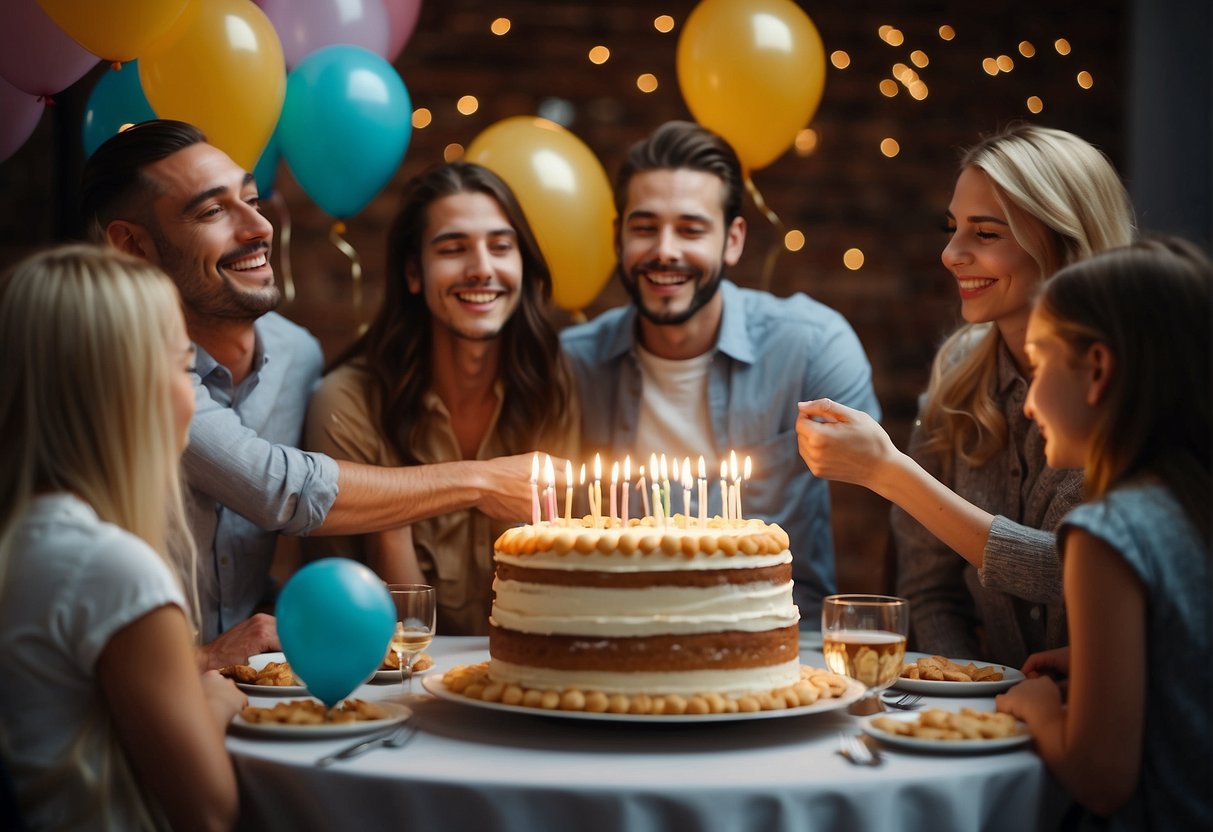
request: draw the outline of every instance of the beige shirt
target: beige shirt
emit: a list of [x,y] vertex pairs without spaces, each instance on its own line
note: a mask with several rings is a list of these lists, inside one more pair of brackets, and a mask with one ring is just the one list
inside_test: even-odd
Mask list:
[[[475,509],[464,509],[414,523],[411,529],[418,562],[428,581],[438,590],[438,633],[445,635],[481,635],[487,632],[494,574],[493,545],[498,536],[514,523],[496,520]],[[358,365],[344,364],[326,376],[312,398],[305,433],[305,446],[341,459],[384,466],[398,466],[402,462],[378,428],[378,409],[371,404],[370,376]],[[421,463],[460,461],[462,457],[447,408],[438,395],[431,391],[422,400],[427,413],[420,439],[409,449]],[[323,537],[304,540],[305,559],[340,555],[366,562],[365,537]],[[537,438],[535,450],[567,457],[577,451],[579,415],[574,405],[565,416],[572,427],[556,436]],[[499,381],[496,390],[499,402],[474,459],[485,460],[509,454],[497,432],[504,391]]]

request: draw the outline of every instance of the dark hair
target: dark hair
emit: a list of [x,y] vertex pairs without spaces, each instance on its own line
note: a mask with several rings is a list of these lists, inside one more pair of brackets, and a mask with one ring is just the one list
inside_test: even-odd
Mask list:
[[81,180],[81,216],[91,238],[100,240],[107,225],[115,219],[135,219],[147,224],[143,213],[147,210],[141,198],[144,191],[154,186],[143,173],[146,167],[192,145],[207,142],[205,134],[193,125],[174,120],[151,120],[131,126],[106,140],[86,162]]
[[510,188],[494,172],[475,164],[459,162],[433,166],[406,184],[396,216],[389,231],[385,296],[378,313],[363,336],[333,362],[333,367],[360,358],[372,380],[371,406],[378,409],[379,429],[404,463],[418,463],[408,448],[426,413],[421,400],[432,385],[432,321],[423,293],[410,293],[405,275],[411,266],[421,274],[421,254],[430,205],[440,198],[461,193],[483,193],[498,203],[516,233],[522,260],[522,279],[519,304],[502,331],[498,376],[506,387],[498,428],[508,453],[521,453],[535,448],[537,439],[560,428],[567,417],[571,383],[559,354],[559,341],[554,328],[546,316],[544,306],[551,294],[551,274],[519,203]]
[[723,138],[695,123],[675,120],[663,124],[647,138],[632,145],[616,176],[614,194],[616,210],[621,222],[624,216],[630,181],[637,173],[667,169],[690,169],[711,174],[719,178],[725,186],[723,209],[725,227],[741,214],[744,188],[741,164],[734,150]]
[[1153,473],[1162,479],[1208,541],[1213,418],[1210,316],[1213,311],[1213,266],[1197,247],[1181,239],[1158,237],[1096,255],[1063,268],[1044,286],[1034,313],[1079,355],[1097,342],[1106,345],[1116,361],[1095,428],[1084,474],[1086,497],[1094,500],[1131,477]]

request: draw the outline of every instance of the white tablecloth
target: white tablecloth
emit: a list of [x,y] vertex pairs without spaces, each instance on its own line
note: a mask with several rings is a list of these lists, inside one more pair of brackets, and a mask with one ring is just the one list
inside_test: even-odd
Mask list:
[[[856,768],[836,754],[838,731],[856,729],[857,719],[842,711],[776,719],[715,723],[641,725],[510,714],[429,698],[413,703],[420,734],[404,750],[378,750],[324,769],[313,761],[353,740],[273,740],[230,733],[227,742],[241,781],[241,828],[261,830],[411,829],[416,830],[552,830],[648,832],[652,830],[762,830],[1033,830],[1053,826],[1063,798],[1032,750],[956,755],[886,750],[882,767]],[[430,650],[438,671],[487,658],[487,639],[439,637]],[[354,694],[367,699],[397,699],[399,683],[365,685]],[[993,709],[993,699],[946,699],[933,703]],[[805,650],[802,661],[824,667],[820,653]],[[273,699],[257,697],[253,704],[271,704]],[[417,678],[413,692],[424,693]]]

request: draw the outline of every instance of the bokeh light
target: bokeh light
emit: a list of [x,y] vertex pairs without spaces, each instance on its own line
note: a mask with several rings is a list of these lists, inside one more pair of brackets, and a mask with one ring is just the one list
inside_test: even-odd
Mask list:
[[473,115],[479,108],[479,103],[477,98],[472,95],[464,95],[457,100],[456,108],[461,115]]
[[997,66],[1000,71],[1008,73],[1014,69],[1014,61],[1009,55],[1003,54],[996,59]]
[[803,157],[810,155],[814,152],[818,144],[819,138],[816,130],[809,128],[804,128],[798,132],[794,140],[794,147],[797,154]]
[[609,60],[610,56],[610,51],[608,47],[601,45],[597,45],[590,49],[588,56],[591,63],[598,65],[603,64]]
[[918,68],[925,68],[929,63],[929,59],[925,52],[921,50],[915,50],[911,53],[910,58],[911,62]]
[[1026,102],[1027,109],[1034,114],[1038,114],[1043,111],[1043,100],[1038,96],[1030,96]]
[[644,73],[637,77],[636,85],[639,90],[645,93],[650,93],[654,91],[658,88],[658,81],[655,75],[651,73]]
[[1071,51],[1071,46],[1068,40],[1064,38],[1059,38],[1054,43],[1055,50],[1061,55],[1069,55]]
[[954,39],[956,34],[953,27],[947,24],[939,26],[938,33],[940,38],[945,41],[950,41]]
[[447,163],[456,161],[463,157],[465,150],[464,146],[459,143],[451,143],[446,145],[443,151],[443,158]]
[[509,32],[512,24],[508,18],[500,17],[491,22],[490,29],[493,34],[500,36],[504,35]]
[[897,95],[899,91],[898,84],[892,79],[886,79],[881,80],[879,87],[881,93],[887,97],[893,97]]
[[1023,57],[1027,58],[1031,58],[1035,56],[1036,52],[1034,45],[1027,41],[1021,41],[1018,46],[1018,50]]
[[1093,85],[1093,78],[1090,72],[1084,70],[1077,73],[1077,82],[1080,87],[1084,89],[1091,89]]
[[849,248],[843,255],[843,263],[846,268],[853,271],[860,269],[864,263],[864,254],[859,248]]
[[805,236],[800,230],[792,229],[785,234],[784,240],[784,244],[787,250],[794,252],[799,251],[805,246]]
[[667,33],[673,30],[675,23],[674,18],[669,15],[660,15],[654,19],[653,25],[658,32]]
[[848,53],[842,50],[837,50],[831,53],[830,58],[831,64],[838,69],[845,69],[850,65],[851,59]]
[[413,127],[417,129],[423,129],[432,123],[432,112],[427,108],[417,108],[412,115],[411,122]]
[[896,140],[890,137],[882,140],[880,146],[881,153],[888,158],[892,158],[898,155],[900,151],[900,145]]

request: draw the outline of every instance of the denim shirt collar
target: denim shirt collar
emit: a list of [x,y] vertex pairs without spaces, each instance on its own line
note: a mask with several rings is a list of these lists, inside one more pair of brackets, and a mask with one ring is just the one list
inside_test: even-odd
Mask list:
[[[744,309],[744,299],[739,288],[729,280],[723,280],[720,287],[723,303],[722,319],[715,349],[720,352],[740,362],[751,364],[755,361],[756,349],[747,327]],[[625,309],[605,351],[605,357],[612,361],[628,353],[633,353],[638,340],[639,317],[634,302]]]

